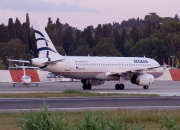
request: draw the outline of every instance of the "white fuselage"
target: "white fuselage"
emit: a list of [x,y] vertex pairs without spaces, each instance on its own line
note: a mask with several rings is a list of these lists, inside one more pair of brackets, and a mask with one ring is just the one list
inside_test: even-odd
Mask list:
[[[160,77],[163,73],[163,69],[161,68],[155,68],[160,66],[159,63],[154,60],[149,58],[129,57],[91,57],[87,56],[82,57],[76,56],[60,56],[59,59],[64,59],[57,62],[47,63],[47,65],[44,69],[48,71],[50,71],[57,74],[61,74],[67,77],[79,79],[92,79],[113,80],[119,80],[119,76],[113,75],[113,73],[116,74],[123,75],[123,72],[133,72],[133,70],[139,70],[145,73],[146,73],[150,74],[154,76],[154,78]],[[32,59],[32,64],[36,66],[41,67],[45,65],[41,61],[42,59],[44,62],[44,58],[34,58],[36,59]],[[154,66],[154,69],[143,71],[144,70],[148,68],[153,68]],[[46,60],[47,62],[47,58],[45,58]]]
[[29,85],[31,82],[31,77],[29,76],[24,75],[24,77],[23,75],[21,79],[23,84],[25,85]]

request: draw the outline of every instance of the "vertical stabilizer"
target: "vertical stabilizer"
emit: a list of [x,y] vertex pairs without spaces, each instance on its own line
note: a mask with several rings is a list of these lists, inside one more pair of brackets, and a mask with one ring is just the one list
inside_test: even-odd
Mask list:
[[40,22],[33,22],[33,26],[35,34],[37,47],[38,51],[39,58],[47,58],[60,56],[60,55],[55,48],[49,37],[46,32],[44,28],[41,24]]

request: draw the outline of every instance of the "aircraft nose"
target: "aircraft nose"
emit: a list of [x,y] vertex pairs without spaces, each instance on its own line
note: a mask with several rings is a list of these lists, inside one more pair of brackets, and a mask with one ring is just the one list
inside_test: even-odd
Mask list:
[[161,73],[161,77],[164,73],[164,69],[163,68],[159,68],[159,72]]

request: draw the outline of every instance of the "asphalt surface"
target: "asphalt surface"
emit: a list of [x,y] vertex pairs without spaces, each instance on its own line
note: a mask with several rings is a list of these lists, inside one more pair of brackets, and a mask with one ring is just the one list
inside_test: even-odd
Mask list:
[[101,109],[116,109],[120,108],[141,109],[146,109],[150,110],[155,109],[155,110],[160,109],[158,110],[167,109],[179,109],[180,107],[180,97],[105,97],[95,98],[89,97],[91,98],[49,98],[51,99],[45,98],[24,99],[0,99],[0,111],[13,111],[28,110],[31,108],[35,110],[40,110],[40,108],[43,108],[43,102],[46,102],[50,110],[64,110],[69,111],[84,110],[88,109],[92,110]]
[[[155,83],[154,84],[150,86],[148,90],[144,90],[142,86],[140,86],[134,85],[128,82],[125,85],[125,89],[123,90],[115,90],[115,84],[119,82],[117,81],[106,81],[105,84],[98,86],[92,86],[92,91],[91,89],[90,92],[107,93],[123,93],[146,94],[157,94],[161,96],[180,96],[180,81],[155,81]],[[33,84],[27,87],[24,85],[20,84],[16,84],[16,87],[13,87],[12,84],[8,83],[0,83],[0,93],[20,93],[43,92],[61,92],[65,90],[71,89],[78,90],[82,90],[82,83],[80,82],[52,82],[48,83],[41,83],[37,88],[35,84]],[[90,91],[89,90],[85,90],[88,91]]]
[[[121,108],[132,109],[153,109],[157,110],[168,109],[180,109],[180,96],[179,98],[180,92],[180,82],[166,81],[156,81],[148,90],[144,90],[141,86],[136,86],[128,83],[124,86],[126,86],[125,90],[115,90],[114,85],[118,82],[114,81],[104,83],[106,84],[99,86],[93,86],[90,92],[107,93],[123,93],[146,94],[159,94],[161,97],[98,97],[100,98],[94,97],[70,98],[46,98],[16,99],[14,98],[10,99],[6,99],[0,98],[0,111],[10,111],[20,112],[20,110],[25,111],[31,108],[35,110],[40,110],[43,106],[43,102],[46,102],[50,110],[74,111],[84,110],[89,109],[93,110],[100,109],[117,109]],[[53,83],[43,83],[38,86],[32,85],[28,87],[21,85],[17,85],[16,87],[12,87],[12,84],[6,83],[0,83],[0,93],[15,93],[48,92],[61,92],[68,89],[82,90],[82,84],[79,82],[55,82]]]

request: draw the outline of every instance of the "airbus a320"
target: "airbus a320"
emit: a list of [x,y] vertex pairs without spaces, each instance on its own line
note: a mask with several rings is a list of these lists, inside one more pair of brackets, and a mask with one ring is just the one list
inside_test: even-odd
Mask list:
[[148,89],[150,85],[154,83],[155,79],[163,75],[163,68],[158,62],[153,59],[148,58],[144,57],[111,57],[77,56],[63,56],[58,53],[50,39],[45,30],[42,26],[40,22],[34,22],[33,24],[38,52],[39,53],[38,58],[31,59],[30,63],[35,66],[39,67],[42,69],[71,78],[81,79],[82,85],[83,90],[90,90],[93,85],[102,85],[106,81],[112,80],[116,80],[119,82],[115,86],[115,90],[124,90],[125,86],[124,84],[126,79],[130,80],[132,84],[138,85],[143,87],[144,89]]

